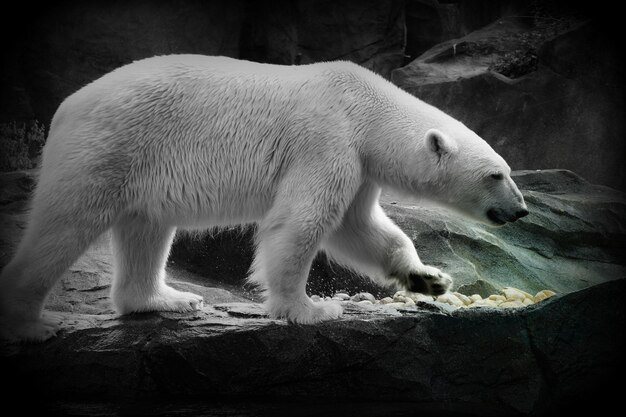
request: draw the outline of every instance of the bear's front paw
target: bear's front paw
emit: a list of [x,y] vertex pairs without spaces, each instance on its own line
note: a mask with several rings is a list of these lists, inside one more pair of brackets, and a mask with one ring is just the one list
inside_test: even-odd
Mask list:
[[408,291],[422,293],[428,295],[432,295],[436,296],[444,294],[451,286],[453,282],[452,278],[447,274],[432,266],[424,265],[417,270],[410,272],[405,279],[400,279],[401,282]]
[[298,302],[284,302],[280,300],[273,299],[270,297],[266,303],[266,308],[271,318],[280,318],[287,319],[290,323],[307,324],[313,324],[325,321],[336,319],[342,316],[343,310],[340,304],[331,301],[327,302],[325,301],[314,303],[308,298]]

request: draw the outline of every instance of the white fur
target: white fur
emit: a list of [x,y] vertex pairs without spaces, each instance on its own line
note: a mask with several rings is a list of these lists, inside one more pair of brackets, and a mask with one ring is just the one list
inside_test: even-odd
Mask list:
[[[54,325],[40,319],[45,298],[60,276],[100,234],[112,227],[115,267],[112,298],[119,313],[162,310],[189,311],[202,308],[202,298],[165,285],[165,264],[176,227],[196,228],[258,222],[255,258],[249,279],[266,289],[268,313],[299,323],[313,323],[341,316],[340,305],[311,302],[304,290],[311,262],[320,247],[338,261],[384,284],[397,283],[408,286],[418,278],[427,292],[447,289],[453,281],[435,268],[422,264],[409,238],[386,216],[377,202],[381,186],[389,186],[445,204],[486,222],[485,209],[494,205],[510,211],[524,203],[509,176],[509,167],[484,141],[459,122],[363,68],[344,62],[323,63],[297,67],[267,65],[219,57],[175,55],[147,59],[119,68],[76,92],[62,103],[54,117],[44,153],[41,178],[35,193],[29,225],[17,252],[0,277],[0,321],[4,338],[43,340],[54,334]],[[484,180],[491,172],[502,172],[507,178],[499,185]]]

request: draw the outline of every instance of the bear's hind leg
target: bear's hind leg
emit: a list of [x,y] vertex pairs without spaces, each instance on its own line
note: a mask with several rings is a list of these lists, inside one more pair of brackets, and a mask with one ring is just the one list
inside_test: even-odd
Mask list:
[[114,276],[111,294],[113,303],[120,314],[126,314],[136,312],[163,311],[188,312],[203,309],[203,297],[192,293],[179,291],[167,285],[165,281],[165,267],[169,252],[175,233],[175,228],[149,221],[141,216],[137,216],[118,223],[112,229],[112,243],[114,258]]
[[4,268],[0,277],[0,338],[12,341],[43,341],[55,335],[61,322],[60,315],[43,311],[45,300],[51,289],[62,275],[83,252],[108,226],[106,215],[88,217],[90,212],[86,210],[79,212],[85,215],[83,219],[70,216],[51,205],[41,203],[41,198],[36,203],[24,236],[12,261]]

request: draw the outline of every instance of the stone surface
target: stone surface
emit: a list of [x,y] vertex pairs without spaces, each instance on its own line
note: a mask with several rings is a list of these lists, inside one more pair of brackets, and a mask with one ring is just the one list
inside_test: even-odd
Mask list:
[[[435,46],[403,68],[393,71],[392,80],[403,89],[447,112],[473,129],[493,146],[509,163],[513,169],[537,169],[560,168],[573,170],[592,182],[626,190],[626,169],[622,161],[626,148],[624,144],[624,64],[613,38],[613,29],[599,19],[585,24],[575,24],[555,38],[551,38],[548,33],[536,33],[521,20],[501,19],[464,37],[447,41]],[[489,67],[504,55],[524,48],[533,39],[537,46],[531,53],[537,55],[537,70],[515,79],[490,71]],[[539,43],[535,36],[543,36]]]
[[531,415],[588,405],[591,396],[597,411],[617,401],[612,397],[619,388],[612,382],[623,375],[624,323],[623,299],[626,295],[626,280],[617,280],[517,310],[394,311],[384,306],[362,306],[349,302],[343,319],[306,327],[268,319],[258,304],[226,303],[192,314],[144,314],[121,318],[110,315],[65,313],[65,330],[55,339],[40,345],[3,346],[3,368],[14,390],[30,389],[43,394],[37,401],[97,397],[100,401],[145,398],[201,398],[204,403],[226,398],[280,400],[368,401],[407,402],[407,411],[424,409],[456,415]]
[[[440,209],[420,207],[407,201],[395,200],[396,204],[383,203],[385,210],[413,240],[423,261],[441,268],[455,278],[454,288],[467,295],[478,293],[485,297],[505,287],[514,287],[533,294],[544,289],[565,293],[610,280],[626,276],[626,194],[607,188],[590,184],[570,171],[558,170],[541,171],[517,171],[513,176],[524,196],[530,211],[528,216],[512,224],[499,228],[492,228],[464,219]],[[394,197],[387,195],[384,199],[388,201]]]
[[516,15],[526,15],[530,14],[528,2],[517,0],[504,0],[500,1],[486,0],[465,0],[453,1],[421,0],[407,0],[406,8],[407,43],[405,52],[408,58],[414,59],[435,45],[448,40],[462,37],[471,32],[484,26],[503,16]]
[[403,64],[405,40],[405,15],[404,2],[399,0],[364,0],[335,2],[325,1],[319,2],[281,0],[269,2],[261,2],[249,1],[248,6],[248,21],[244,29],[242,57],[256,61],[290,65],[301,64],[330,60],[349,60],[360,64],[388,78],[392,70]]
[[156,1],[116,2],[93,1],[75,2],[57,2],[34,8],[29,5],[18,5],[12,12],[12,24],[2,28],[3,39],[8,39],[2,59],[2,70],[0,74],[0,121],[11,120],[37,119],[48,126],[54,112],[63,99],[86,84],[115,68],[138,59],[160,54],[191,53],[238,56],[241,30],[245,5],[243,0],[205,2],[192,0],[174,2],[160,0]]
[[181,0],[175,2],[159,1],[109,2],[99,1],[63,2],[33,8],[28,5],[18,5],[11,11],[12,25],[3,25],[0,31],[7,47],[3,52],[0,73],[0,122],[37,119],[48,126],[57,107],[70,94],[113,69],[136,60],[156,55],[188,53],[225,56],[287,65],[340,59],[353,61],[389,77],[391,70],[403,65],[405,35],[404,2],[400,0],[380,0],[332,2],[288,1],[221,0],[217,1]]

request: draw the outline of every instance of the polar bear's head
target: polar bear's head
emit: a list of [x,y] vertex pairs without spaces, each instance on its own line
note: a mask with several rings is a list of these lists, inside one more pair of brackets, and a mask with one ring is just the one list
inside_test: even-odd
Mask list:
[[528,211],[522,195],[510,176],[511,170],[505,161],[482,139],[468,128],[445,131],[441,129],[431,129],[426,132],[424,139],[427,156],[426,161],[428,172],[432,175],[429,179],[429,197],[434,200],[465,215],[492,226],[500,226],[526,216]]

